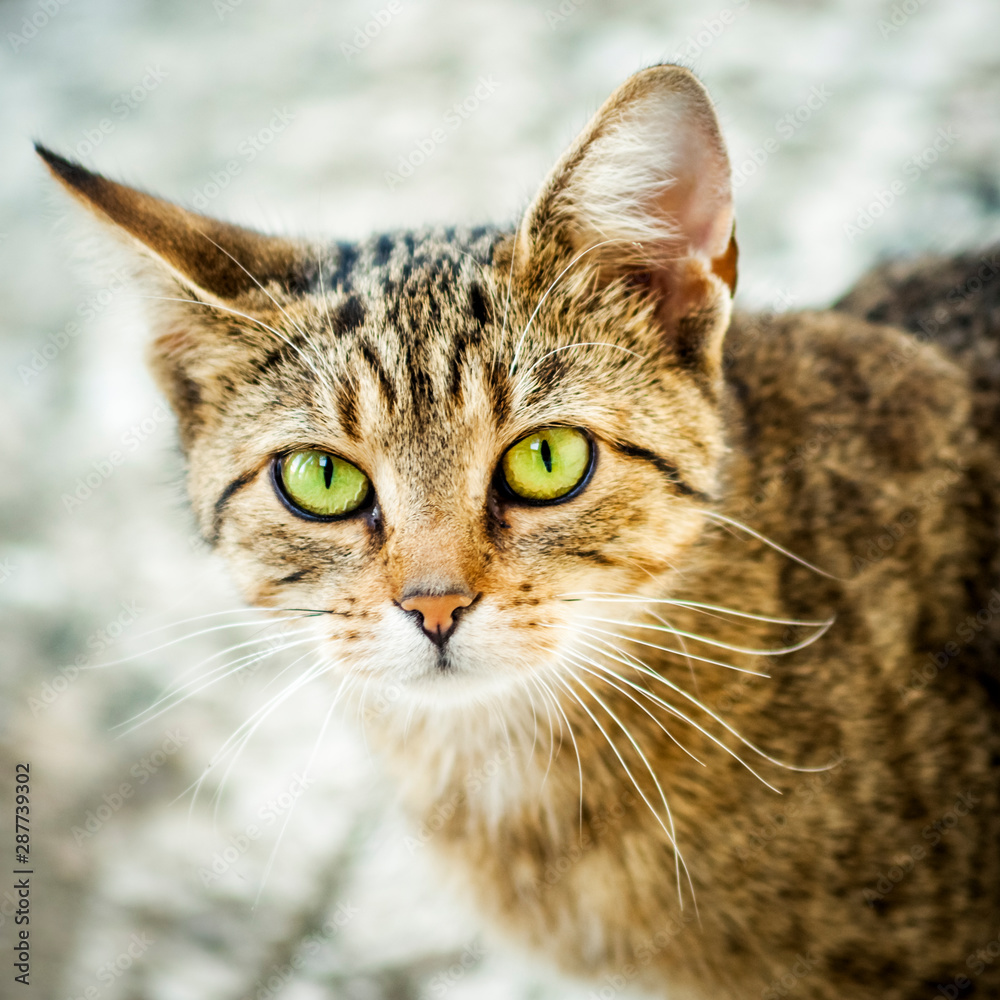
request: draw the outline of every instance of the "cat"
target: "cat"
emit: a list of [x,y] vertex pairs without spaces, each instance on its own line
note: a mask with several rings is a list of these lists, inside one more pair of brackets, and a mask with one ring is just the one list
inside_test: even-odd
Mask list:
[[588,997],[610,998],[629,988],[691,999],[1000,997],[1000,835],[997,641],[1000,618],[997,536],[998,316],[971,336],[954,309],[932,339],[900,328],[959,288],[959,272],[907,297],[878,276],[833,310],[758,317],[731,314],[738,265],[728,156],[710,97],[690,70],[665,63],[638,72],[610,97],[555,166],[517,226],[382,233],[358,244],[289,240],[218,222],[109,180],[38,146],[54,177],[126,243],[155,302],[149,363],[177,418],[192,505],[206,540],[227,559],[247,601],[260,608],[314,611],[326,660],[315,671],[330,698],[354,705],[413,817],[413,843],[430,847],[459,891],[470,895],[498,934],[588,981]]

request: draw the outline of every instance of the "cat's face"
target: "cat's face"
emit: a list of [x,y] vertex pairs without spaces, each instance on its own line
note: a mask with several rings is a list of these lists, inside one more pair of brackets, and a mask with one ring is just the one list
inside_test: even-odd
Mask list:
[[[722,449],[716,392],[735,261],[726,159],[706,97],[687,72],[664,66],[637,76],[609,101],[556,169],[516,232],[432,232],[378,237],[358,246],[319,248],[266,238],[210,222],[50,158],[61,180],[166,262],[170,275],[155,274],[164,301],[152,354],[154,367],[177,412],[190,462],[190,492],[204,532],[231,563],[247,599],[262,607],[315,610],[328,659],[342,675],[389,682],[422,699],[478,697],[530,681],[579,643],[579,616],[594,616],[597,595],[659,592],[703,527]],[[649,144],[650,163],[636,163],[638,138]]]
[[[349,273],[335,256],[314,273],[341,271],[341,290],[310,291],[267,319],[299,346],[236,367],[232,405],[221,404],[211,431],[191,449],[191,489],[250,601],[267,607],[320,609],[329,654],[346,669],[406,684],[418,691],[482,691],[538,671],[570,640],[575,613],[594,606],[572,599],[584,593],[647,592],[663,578],[701,526],[701,494],[710,487],[715,412],[693,380],[677,377],[639,295],[626,286],[589,300],[571,281],[569,295],[557,285],[532,321],[540,290],[514,285],[508,301],[502,238],[407,234],[351,248]],[[414,595],[460,595],[471,603],[455,609],[447,639],[427,634],[419,610],[403,608]],[[525,438],[524,475],[542,479],[533,496],[504,455]],[[368,486],[338,463],[305,457],[305,474],[280,458],[304,451],[342,460],[364,475]],[[556,483],[532,466],[532,443],[547,448]],[[337,480],[348,478],[349,501],[338,501]],[[549,427],[562,430],[533,441],[532,433]]]

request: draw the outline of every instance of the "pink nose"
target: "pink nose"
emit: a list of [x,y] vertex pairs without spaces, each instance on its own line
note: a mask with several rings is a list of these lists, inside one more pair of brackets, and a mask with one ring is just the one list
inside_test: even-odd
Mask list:
[[434,642],[442,644],[454,626],[453,615],[458,609],[468,607],[474,598],[459,594],[446,594],[448,595],[428,596],[419,595],[400,602],[400,607],[405,611],[417,611],[421,616],[423,629]]

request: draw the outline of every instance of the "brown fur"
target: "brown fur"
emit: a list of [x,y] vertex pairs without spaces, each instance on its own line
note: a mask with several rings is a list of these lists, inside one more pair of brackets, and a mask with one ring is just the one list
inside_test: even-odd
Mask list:
[[[919,999],[942,986],[1000,996],[1000,967],[973,959],[1000,932],[1000,874],[995,639],[1000,619],[995,509],[997,379],[973,381],[978,340],[945,331],[938,346],[840,311],[728,321],[736,263],[725,153],[709,101],[693,76],[673,66],[637,73],[605,106],[556,168],[516,232],[417,233],[378,237],[359,247],[306,248],[249,233],[192,217],[44,154],[61,181],[153,255],[149,277],[172,301],[157,312],[152,365],[178,413],[188,457],[190,494],[205,534],[229,560],[250,602],[266,607],[321,610],[323,646],[412,808],[416,844],[430,844],[506,935],[593,979],[602,997],[634,984],[671,996]],[[501,454],[527,432],[552,423],[585,428],[597,444],[593,480],[569,502],[542,507],[513,504],[495,489]],[[361,467],[375,483],[373,508],[336,523],[301,520],[277,500],[268,473],[275,454],[320,446]],[[679,139],[659,186],[616,165],[616,136],[671,121]],[[409,594],[477,594],[440,654],[397,604]],[[601,247],[616,219],[593,201],[594,184],[620,185],[621,235]],[[906,323],[895,288],[880,307],[858,291],[850,309]],[[215,244],[245,250],[258,286],[221,261]],[[650,224],[641,240],[629,228],[628,213]]]

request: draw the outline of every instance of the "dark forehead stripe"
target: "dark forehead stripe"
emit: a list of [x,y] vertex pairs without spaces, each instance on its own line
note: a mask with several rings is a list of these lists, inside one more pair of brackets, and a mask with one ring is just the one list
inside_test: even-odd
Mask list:
[[394,241],[388,234],[383,234],[378,236],[374,247],[373,262],[376,267],[385,267],[388,263],[394,247]]
[[360,345],[362,355],[370,370],[375,377],[381,395],[387,404],[390,410],[395,408],[397,400],[397,390],[377,351],[376,347],[368,340],[363,340]]
[[488,388],[494,413],[498,424],[503,424],[510,418],[512,406],[512,389],[507,366],[499,361],[495,361],[490,365],[488,379]]
[[532,387],[526,395],[526,402],[535,403],[543,400],[550,394],[552,385],[561,379],[579,363],[577,358],[571,357],[569,351],[553,351],[535,363],[522,366],[528,371],[530,368]]
[[345,301],[331,310],[329,316],[330,327],[336,334],[343,335],[351,332],[359,327],[365,322],[366,312],[363,302],[358,295],[350,295]]
[[334,248],[333,259],[331,263],[331,272],[328,280],[333,289],[347,292],[352,290],[354,286],[354,274],[359,256],[359,249],[356,245],[348,243],[337,243]]
[[[327,333],[344,338],[374,324],[398,340],[398,353],[389,349],[376,338],[366,336],[356,341],[354,358],[371,372],[379,392],[391,408],[400,404],[407,393],[417,410],[425,410],[443,398],[456,398],[461,389],[464,368],[486,328],[494,321],[492,303],[481,273],[490,266],[495,247],[510,235],[494,228],[480,227],[473,229],[447,228],[378,234],[358,244],[340,243],[330,245],[313,271],[315,294],[326,299],[330,291],[341,296],[327,311]],[[352,380],[337,394],[335,402],[344,432],[353,437],[360,435],[356,382]],[[265,359],[264,370],[268,372],[299,352],[284,345]],[[456,309],[461,317],[450,348],[440,335],[447,324],[455,330]],[[441,372],[443,359],[445,376],[439,385],[430,372]],[[508,410],[502,401],[497,412]]]
[[253,384],[260,384],[263,378],[279,371],[290,361],[296,363],[295,376],[298,381],[315,381],[316,373],[312,366],[302,362],[303,357],[313,348],[302,332],[296,331],[287,336],[279,345],[257,360],[252,363],[256,375],[248,380]]
[[473,282],[469,291],[470,306],[474,320],[481,328],[490,325],[493,321],[492,309],[482,287],[479,282]]
[[456,334],[452,344],[450,356],[449,395],[456,398],[460,397],[462,390],[462,381],[464,368],[471,349],[481,343],[482,337],[480,330],[474,328]]
[[354,441],[360,440],[361,432],[356,400],[357,396],[357,383],[355,379],[351,378],[340,382],[336,396],[336,403],[339,420],[344,433]]
[[483,226],[472,229],[453,228],[381,233],[360,243],[337,242],[328,247],[321,262],[316,262],[307,269],[310,286],[350,293],[364,287],[383,293],[390,290],[400,291],[411,276],[446,270],[456,277],[467,265],[483,267],[491,264],[496,247],[511,235],[506,230]]

